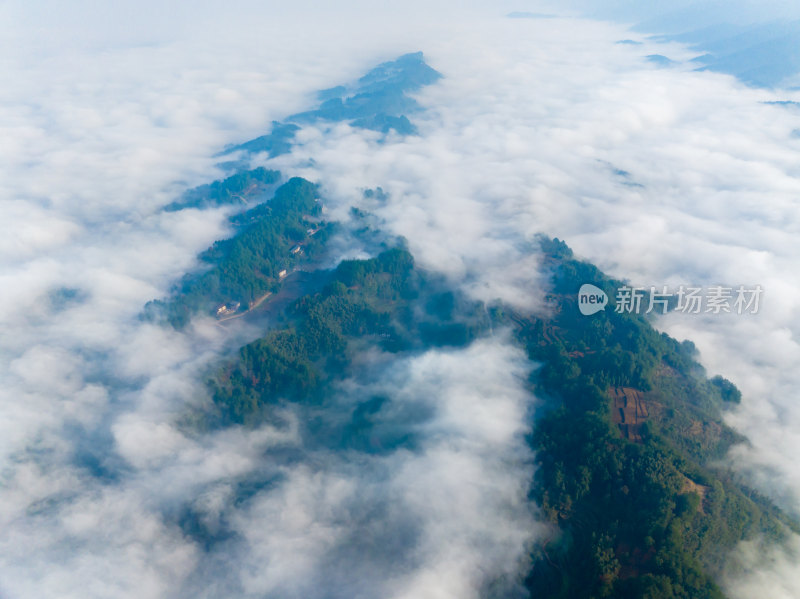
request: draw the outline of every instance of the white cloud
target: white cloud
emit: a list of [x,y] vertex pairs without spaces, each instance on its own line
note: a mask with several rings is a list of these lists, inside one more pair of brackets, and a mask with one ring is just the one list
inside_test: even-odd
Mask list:
[[419,597],[478,597],[482,586],[503,575],[518,583],[518,568],[525,559],[529,545],[545,528],[536,523],[526,498],[531,473],[530,456],[524,438],[530,398],[523,386],[529,366],[522,353],[501,336],[458,351],[431,351],[417,357],[378,361],[378,372],[370,375],[371,382],[343,381],[338,409],[327,411],[347,415],[359,400],[380,394],[390,398],[376,416],[389,427],[403,424],[403,415],[416,414],[404,429],[419,439],[411,447],[371,454],[309,447],[302,461],[281,467],[283,475],[272,492],[260,494],[231,516],[245,543],[238,557],[245,596],[323,596],[328,592],[350,596]]

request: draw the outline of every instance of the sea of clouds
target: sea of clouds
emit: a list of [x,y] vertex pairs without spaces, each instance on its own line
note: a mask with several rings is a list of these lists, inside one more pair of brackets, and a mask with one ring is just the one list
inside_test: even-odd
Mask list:
[[[678,338],[694,341],[710,374],[722,374],[742,388],[744,401],[727,419],[752,442],[733,451],[729,463],[790,513],[800,513],[800,445],[798,300],[800,111],[763,101],[800,99],[797,92],[750,89],[728,76],[692,71],[693,51],[676,44],[656,44],[623,26],[576,18],[506,19],[505,12],[546,8],[408,3],[388,10],[357,2],[331,8],[307,1],[292,9],[269,3],[122,4],[112,10],[86,2],[1,5],[4,82],[0,95],[0,299],[0,597],[337,597],[427,597],[514,596],[529,544],[549,533],[524,500],[533,467],[524,440],[536,400],[529,395],[525,359],[501,332],[463,351],[434,352],[394,362],[377,355],[365,378],[344,381],[329,413],[349,414],[357,397],[390,396],[380,413],[387,428],[404,427],[419,438],[414,451],[346,452],[315,442],[301,410],[286,410],[281,424],[198,436],[177,425],[183,415],[206,401],[202,375],[232,344],[232,333],[203,320],[182,334],[137,321],[143,303],[166,293],[172,281],[194,265],[196,253],[229,232],[224,210],[163,213],[159,210],[187,188],[219,177],[212,155],[226,144],[258,136],[275,120],[314,105],[313,91],[353,80],[379,62],[416,49],[446,78],[417,95],[427,111],[415,118],[420,136],[389,139],[344,125],[305,127],[295,152],[271,162],[280,169],[320,181],[332,216],[345,219],[354,204],[374,213],[388,231],[405,237],[420,266],[442,273],[474,297],[536,308],[544,287],[531,241],[539,231],[566,240],[580,256],[637,285],[756,285],[766,290],[757,316],[671,315],[657,325]],[[797,554],[742,546],[737,555],[743,565],[727,582],[732,596],[796,597],[800,591]],[[379,185],[390,194],[385,202],[363,199],[360,190]],[[645,60],[646,54],[665,54],[677,64],[665,70]],[[258,334],[243,325],[236,340]],[[632,37],[643,45],[614,43]]]

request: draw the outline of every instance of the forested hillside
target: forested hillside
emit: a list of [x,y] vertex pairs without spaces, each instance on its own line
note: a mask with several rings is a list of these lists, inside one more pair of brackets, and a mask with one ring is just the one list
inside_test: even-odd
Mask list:
[[552,270],[551,316],[546,318],[509,312],[504,317],[512,323],[530,358],[543,364],[532,376],[539,396],[545,398],[545,407],[535,422],[531,442],[536,452],[538,468],[531,495],[558,530],[538,548],[527,584],[534,597],[626,597],[671,598],[724,597],[714,578],[720,575],[726,552],[742,539],[781,540],[786,526],[798,528],[763,497],[736,482],[729,471],[714,465],[734,443],[746,441],[723,423],[721,416],[727,402],[739,400],[738,390],[721,376],[708,380],[689,341],[681,343],[653,329],[642,316],[608,309],[586,317],[577,308],[577,291],[583,283],[592,282],[611,296],[620,283],[611,280],[590,264],[575,260],[565,243],[545,239],[546,267]]
[[230,218],[236,232],[234,236],[217,242],[199,257],[199,268],[185,276],[175,285],[169,298],[150,302],[145,308],[145,317],[155,320],[166,321],[178,328],[185,326],[193,315],[199,313],[212,314],[222,308],[226,313],[242,311],[280,288],[283,279],[299,264],[310,261],[322,250],[332,228],[321,219],[322,209],[317,186],[304,179],[292,178],[277,189],[272,199]]

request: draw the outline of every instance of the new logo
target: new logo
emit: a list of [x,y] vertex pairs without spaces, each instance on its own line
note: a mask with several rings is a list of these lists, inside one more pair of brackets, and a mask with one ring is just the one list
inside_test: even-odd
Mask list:
[[591,284],[584,284],[579,288],[578,299],[578,305],[580,312],[584,315],[591,315],[603,310],[608,303],[608,297],[603,290]]

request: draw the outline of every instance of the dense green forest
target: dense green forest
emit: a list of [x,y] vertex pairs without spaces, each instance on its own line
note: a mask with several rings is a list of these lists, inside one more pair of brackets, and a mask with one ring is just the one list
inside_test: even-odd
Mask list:
[[256,198],[267,190],[269,186],[279,182],[281,172],[260,167],[254,169],[239,172],[224,179],[194,188],[184,193],[179,200],[174,201],[165,207],[165,211],[176,211],[188,208],[206,208],[219,206],[227,204],[246,204],[252,199]]
[[243,310],[269,293],[277,291],[288,272],[300,263],[311,260],[321,252],[333,228],[321,220],[321,206],[316,185],[302,178],[292,178],[277,189],[272,199],[249,210],[231,217],[231,222],[237,233],[231,238],[217,242],[199,257],[200,265],[197,271],[186,275],[174,288],[168,299],[149,302],[145,308],[144,317],[158,321],[165,321],[178,328],[185,326],[193,315],[199,312],[212,314],[220,306],[240,306],[235,310]]
[[726,403],[738,401],[740,394],[730,382],[718,376],[708,381],[689,342],[682,343],[654,330],[642,316],[607,309],[587,318],[577,308],[577,292],[582,283],[592,282],[612,296],[619,283],[608,279],[595,266],[574,259],[570,250],[559,240],[545,240],[546,265],[553,273],[550,316],[544,318],[510,312],[502,316],[513,325],[530,358],[542,364],[532,379],[540,396],[547,398],[543,413],[537,418],[531,440],[539,464],[531,495],[559,531],[538,548],[527,584],[533,596],[567,598],[597,597],[670,598],[724,597],[716,582],[726,552],[743,538],[781,539],[786,526],[797,527],[759,494],[736,483],[728,472],[711,466],[733,443],[744,441],[720,420]]
[[222,424],[254,423],[269,416],[269,408],[286,400],[313,403],[322,401],[329,382],[347,376],[352,357],[372,346],[393,353],[416,351],[431,347],[466,345],[487,327],[487,317],[479,303],[463,301],[442,287],[442,282],[416,269],[411,255],[404,248],[387,249],[371,260],[347,260],[340,263],[327,286],[320,292],[300,298],[287,309],[285,326],[268,332],[264,337],[241,348],[236,357],[223,366],[210,383],[216,411],[215,420]]

